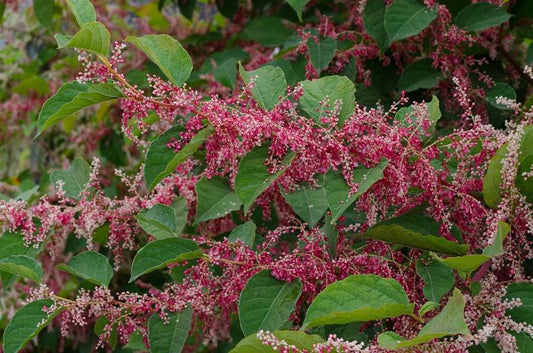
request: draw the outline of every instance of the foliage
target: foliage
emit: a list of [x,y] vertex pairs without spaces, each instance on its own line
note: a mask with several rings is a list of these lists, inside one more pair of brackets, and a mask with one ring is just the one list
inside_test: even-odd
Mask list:
[[2,284],[2,343],[4,352],[143,352],[385,352],[400,349],[409,352],[530,352],[533,346],[532,297],[533,172],[532,141],[533,133],[533,7],[530,0],[368,0],[364,1],[254,0],[164,0],[154,1],[53,0],[7,1],[0,4],[3,39],[0,43],[0,272]]

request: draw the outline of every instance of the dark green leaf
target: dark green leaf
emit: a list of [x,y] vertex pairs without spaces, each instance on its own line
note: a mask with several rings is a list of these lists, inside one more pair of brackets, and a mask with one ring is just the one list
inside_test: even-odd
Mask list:
[[498,83],[486,92],[485,100],[491,105],[496,108],[502,110],[506,110],[510,108],[504,104],[497,103],[497,98],[502,97],[514,100],[516,99],[516,93],[514,89],[509,85],[505,83]]
[[313,189],[308,187],[303,187],[292,193],[284,194],[285,199],[297,215],[298,214],[310,227],[314,227],[322,217],[328,208],[328,204],[325,190],[322,188]]
[[237,194],[232,191],[228,181],[221,177],[216,176],[209,179],[203,178],[197,182],[196,187],[197,200],[196,217],[195,225],[208,220],[219,218],[233,211],[239,210],[242,205],[242,203]]
[[455,18],[455,23],[460,27],[462,27],[470,31],[478,31],[499,25],[507,21],[511,16],[502,8],[490,3],[484,2],[472,4],[462,9]]
[[328,37],[322,38],[316,42],[313,37],[312,37],[307,40],[307,45],[309,52],[310,59],[316,71],[319,73],[326,69],[333,58],[335,54],[337,46],[334,38]]
[[27,278],[40,283],[42,279],[43,271],[39,264],[32,258],[28,256],[24,255],[12,255],[7,257],[0,259],[0,272],[7,273],[25,278]]
[[16,353],[20,350],[34,337],[56,316],[60,313],[61,309],[59,309],[49,314],[43,311],[43,307],[49,308],[53,305],[53,301],[50,299],[40,299],[27,304],[18,310],[5,329],[3,335],[3,353]]
[[65,271],[81,278],[97,285],[107,287],[113,275],[113,270],[106,256],[93,251],[85,251],[75,256],[69,261],[68,265],[64,264],[57,265],[58,269]]
[[147,186],[151,190],[162,180],[173,172],[177,166],[185,161],[199,149],[204,142],[213,132],[213,128],[209,126],[199,132],[177,153],[166,145],[174,138],[179,138],[179,132],[185,130],[180,126],[174,126],[157,137],[150,145],[146,154],[146,163],[144,173]]
[[296,13],[300,22],[302,22],[302,13],[306,5],[309,1],[310,0],[285,0],[294,10]]
[[432,59],[426,58],[425,59],[421,59],[407,66],[400,76],[399,83],[399,89],[408,92],[420,89],[427,89],[435,87],[439,83],[441,74],[440,72],[432,67]]
[[[315,344],[324,343],[324,341],[319,335],[309,335],[301,331],[273,331],[274,336],[280,340],[284,340],[288,345],[293,345],[299,349],[311,352]],[[230,353],[275,353],[280,351],[274,349],[269,346],[265,345],[258,339],[255,333],[246,337],[239,342],[236,347],[231,350]]]
[[76,199],[79,199],[79,194],[84,191],[88,182],[89,182],[91,169],[87,162],[80,158],[75,158],[68,170],[53,171],[50,175],[50,180],[55,186],[59,180],[63,181],[63,189],[68,197]]
[[52,23],[54,8],[54,0],[33,0],[33,4],[34,12],[36,17],[42,25],[48,29],[52,29]]
[[268,152],[269,148],[266,144],[255,148],[249,152],[241,161],[239,165],[239,169],[235,179],[235,191],[244,205],[244,210],[247,214],[252,205],[260,194],[264,191],[285,171],[296,156],[294,152],[289,153],[282,162],[282,167],[274,174],[269,173],[267,166],[264,164],[268,157]]
[[144,52],[159,68],[171,82],[177,86],[181,86],[190,76],[193,66],[191,58],[179,42],[168,35],[164,34],[158,35],[147,35],[140,37],[128,36],[125,41],[131,43]]
[[390,42],[392,42],[410,37],[418,34],[430,24],[435,19],[437,14],[436,7],[432,9],[427,8],[423,3],[416,0],[395,0],[386,11],[384,19],[384,27]]
[[174,237],[154,241],[146,245],[138,251],[133,261],[131,271],[130,283],[142,275],[164,267],[172,263],[179,262],[185,260],[189,260],[201,257],[202,252],[193,240]]
[[384,53],[390,44],[388,36],[385,30],[385,26],[384,21],[385,17],[386,9],[385,3],[381,0],[367,0],[367,2],[363,14],[363,21],[366,32],[375,40],[378,45],[381,53]]
[[407,295],[402,287],[396,280],[383,278],[376,275],[352,275],[343,280],[337,281],[326,287],[314,300],[307,311],[302,328],[310,328],[323,325],[334,324],[343,324],[358,321],[369,321],[411,314],[415,304],[410,304]]
[[239,71],[246,85],[253,81],[253,85],[251,91],[254,98],[264,110],[272,110],[285,96],[287,92],[287,85],[283,71],[280,67],[265,66],[253,71],[245,71],[242,65],[239,65]]
[[419,261],[417,261],[416,268],[417,273],[424,281],[424,286],[423,290],[425,298],[430,301],[436,302],[438,303],[444,295],[452,289],[455,283],[455,277],[452,270],[448,267],[442,264],[437,261],[433,261],[426,265]]
[[529,325],[533,325],[533,284],[526,282],[518,282],[512,283],[507,287],[506,293],[505,300],[518,299],[521,301],[521,305],[507,310],[507,314],[510,315],[515,322],[520,323],[524,322]]
[[112,84],[82,84],[75,81],[69,83],[63,84],[56,93],[44,103],[39,114],[37,129],[37,137],[45,130],[63,120],[71,115],[88,107],[106,101],[116,99],[122,97],[122,93]]
[[300,295],[302,286],[301,281],[297,280],[289,283],[279,281],[270,275],[270,270],[265,270],[256,274],[250,278],[240,295],[238,305],[240,326],[244,335],[249,335],[260,330],[273,331],[281,328],[288,320],[290,315],[295,309],[295,305],[297,300]]
[[446,254],[461,255],[466,254],[468,249],[468,245],[462,245],[444,238],[439,235],[440,226],[433,219],[422,216],[412,216],[406,215],[379,223],[364,233],[357,236],[366,237],[407,246]]
[[191,327],[193,310],[190,305],[187,305],[181,312],[167,313],[168,319],[168,323],[166,323],[160,318],[158,313],[153,314],[148,321],[148,338],[151,353],[177,353],[181,352],[188,336],[189,331]]
[[285,41],[292,33],[292,31],[284,26],[282,21],[279,17],[267,16],[261,16],[249,22],[244,29],[242,33],[245,37],[247,39],[255,41],[266,47],[274,47],[283,45]]
[[234,228],[228,237],[228,241],[231,243],[235,243],[238,239],[244,244],[249,247],[253,249],[254,243],[255,243],[256,231],[257,228],[253,221],[248,221]]
[[172,207],[161,204],[155,204],[152,208],[140,211],[136,217],[139,224],[147,233],[158,239],[174,236],[179,236],[186,224],[187,220],[187,212],[188,214],[186,199],[180,196],[174,203]]

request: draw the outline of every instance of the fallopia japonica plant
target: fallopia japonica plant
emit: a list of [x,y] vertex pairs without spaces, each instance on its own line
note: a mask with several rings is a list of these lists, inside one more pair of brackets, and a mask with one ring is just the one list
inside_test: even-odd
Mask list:
[[[186,51],[187,43],[167,34],[130,35],[112,43],[107,23],[98,22],[96,8],[87,0],[68,0],[68,7],[79,28],[74,34],[55,34],[59,50],[77,50],[84,70],[73,80],[62,84],[42,106],[36,121],[36,140],[59,131],[58,124],[84,112],[99,115],[102,107],[120,121],[119,139],[102,147],[105,162],[132,169],[108,172],[99,159],[73,158],[68,168],[46,174],[54,190],[30,204],[15,198],[0,201],[0,271],[4,290],[22,302],[3,330],[3,352],[85,350],[173,352],[187,351],[280,352],[529,352],[533,346],[531,262],[532,203],[531,88],[532,74],[526,49],[531,6],[525,1],[460,2],[407,0],[322,3],[305,1],[239,4],[230,12],[228,2],[216,2],[223,15],[234,20],[223,35],[231,39],[224,50],[215,45]],[[131,73],[128,61],[140,57],[155,68],[143,81]],[[286,26],[283,18],[257,15],[283,13],[288,7],[296,21]],[[201,66],[191,53],[203,50]],[[109,188],[114,179],[120,180],[120,188]]]

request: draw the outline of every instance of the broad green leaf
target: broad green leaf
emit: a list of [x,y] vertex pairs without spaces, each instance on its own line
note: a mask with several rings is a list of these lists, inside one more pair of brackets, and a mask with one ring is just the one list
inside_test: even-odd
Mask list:
[[491,257],[498,256],[504,254],[503,242],[511,230],[510,226],[506,223],[502,221],[499,221],[497,231],[494,239],[492,243],[483,250],[483,255]]
[[8,273],[17,276],[30,279],[36,282],[40,283],[42,279],[43,271],[39,264],[32,258],[28,256],[24,255],[13,255],[0,259],[0,272]]
[[67,3],[75,18],[77,22],[80,27],[88,23],[92,22],[96,22],[96,15],[94,7],[90,0],[66,0],[66,4]]
[[172,207],[161,204],[155,204],[152,208],[143,210],[137,214],[136,218],[140,226],[149,234],[158,239],[180,235],[187,222],[187,212],[188,214],[186,199],[180,196],[173,204]]
[[282,46],[293,31],[285,27],[282,21],[279,17],[269,16],[261,16],[249,22],[248,23],[242,32],[242,36],[246,39],[255,41],[266,47],[273,47]]
[[[105,316],[100,316],[96,322],[94,326],[94,333],[98,336],[104,334],[105,327],[109,324],[109,319]],[[112,326],[111,331],[107,340],[107,341],[113,350],[115,350],[117,344],[118,338],[117,330],[118,324],[116,321]]]
[[130,283],[142,275],[164,267],[172,263],[194,259],[201,257],[202,253],[194,241],[187,239],[175,237],[157,240],[149,243],[139,250],[133,260],[131,270]]
[[302,22],[302,13],[306,5],[309,1],[310,0],[285,0],[293,9],[296,13],[300,22]]
[[17,311],[5,329],[3,335],[3,353],[16,353],[20,350],[25,347],[28,342],[34,337],[45,327],[49,324],[52,319],[60,313],[61,309],[59,309],[49,314],[43,311],[43,307],[51,307],[54,302],[50,299],[40,299],[29,303],[28,303]]
[[384,2],[380,0],[367,0],[365,8],[363,12],[363,19],[364,27],[366,31],[376,42],[379,48],[381,53],[384,53],[390,44],[388,36],[385,30],[385,26],[384,22],[386,10],[386,7]]
[[172,83],[177,86],[181,86],[189,77],[192,71],[193,66],[191,58],[179,42],[168,35],[164,34],[158,35],[147,35],[140,37],[128,36],[125,41],[131,43],[146,54],[161,70]]
[[322,38],[318,40],[318,44],[312,37],[307,40],[307,45],[311,62],[317,72],[319,73],[326,69],[333,58],[335,54],[337,47],[335,39],[328,37]]
[[410,37],[418,34],[424,29],[429,26],[431,22],[435,19],[437,14],[436,7],[432,9],[427,8],[423,3],[416,0],[394,0],[386,11],[384,18],[384,27],[390,42],[392,42]]
[[485,99],[490,105],[498,109],[503,110],[507,110],[510,108],[505,105],[497,103],[497,98],[502,97],[507,98],[512,100],[516,100],[516,93],[512,86],[505,83],[498,83],[486,92]]
[[83,84],[76,81],[63,84],[56,93],[44,103],[39,114],[37,129],[37,137],[45,130],[63,120],[71,115],[88,107],[96,104],[122,97],[122,93],[112,84],[103,83],[95,84]]
[[526,282],[517,282],[509,284],[506,290],[507,292],[504,298],[506,300],[516,299],[520,299],[521,305],[517,307],[507,310],[507,314],[511,316],[514,321],[520,323],[524,322],[529,325],[533,325],[533,284]]
[[[33,247],[25,245],[22,235],[18,233],[13,233],[5,232],[0,238],[0,259],[3,259],[13,255],[25,255],[33,258],[43,249],[41,248],[37,249]],[[7,273],[0,274],[4,290],[8,288],[12,284],[15,277],[14,275]]]
[[33,0],[33,7],[35,16],[42,25],[48,29],[52,29],[52,23],[54,11],[54,0]]
[[469,255],[453,257],[449,257],[444,259],[437,258],[439,262],[449,267],[465,273],[470,273],[474,271],[480,267],[484,263],[490,259],[490,257],[485,255],[473,254],[474,255]]
[[320,229],[327,239],[328,251],[332,259],[336,257],[338,235],[339,233],[335,226],[331,221],[331,215],[326,214],[324,221],[324,225]]
[[350,195],[350,189],[341,173],[337,171],[330,170],[323,178],[323,187],[325,191],[327,202],[332,213],[331,224],[334,224],[354,202],[374,185],[378,181],[383,178],[383,172],[387,165],[387,161],[384,160],[374,167],[370,168],[360,167],[353,170],[353,182],[359,185],[356,193]]
[[301,292],[302,285],[299,279],[289,283],[279,281],[272,277],[269,270],[265,270],[256,274],[249,279],[240,295],[238,304],[239,318],[242,331],[244,335],[249,335],[260,330],[269,331],[273,331],[281,328],[288,320],[290,315],[295,309],[296,302]]
[[242,203],[237,194],[232,191],[228,181],[222,177],[216,176],[209,179],[203,178],[196,183],[197,204],[195,225],[208,220],[220,218],[233,211],[239,210],[242,205]]
[[73,37],[68,37],[61,35],[55,35],[56,40],[58,43],[58,49],[67,48],[75,48],[106,57],[108,55],[110,42],[110,34],[106,27],[101,22],[88,22],[82,26],[78,32]]
[[196,152],[209,136],[214,132],[213,128],[209,126],[200,131],[177,153],[167,146],[172,138],[178,138],[180,132],[184,131],[182,126],[177,125],[169,129],[157,137],[150,145],[146,154],[146,162],[144,171],[145,179],[147,185],[150,191],[162,180],[173,172],[177,166],[185,161]]
[[239,71],[246,85],[253,81],[253,85],[251,91],[254,98],[263,109],[268,110],[272,110],[287,93],[287,85],[283,71],[280,67],[264,66],[252,71],[245,71],[242,65],[239,64]]
[[364,233],[357,236],[365,237],[402,245],[441,253],[457,255],[462,255],[466,254],[469,247],[446,239],[439,235],[440,225],[431,218],[420,216],[412,216],[406,215],[379,223]]
[[256,235],[256,230],[257,228],[253,221],[248,221],[234,228],[227,238],[230,243],[235,243],[238,239],[244,244],[253,249],[254,244]]
[[481,2],[467,6],[460,11],[455,18],[455,22],[457,26],[462,27],[470,31],[478,31],[499,25],[507,21],[512,16],[502,8],[496,5],[485,2]]
[[440,304],[435,302],[429,301],[425,303],[424,303],[420,309],[419,310],[419,316],[423,316],[427,313],[436,309],[440,307]]
[[383,333],[378,336],[378,342],[381,347],[394,350],[397,349],[410,347],[414,346],[447,336],[458,335],[465,335],[470,336],[470,332],[465,322],[464,315],[464,307],[465,303],[464,298],[459,290],[455,288],[452,295],[441,312],[433,318],[422,328],[417,336],[410,340],[406,340],[396,333],[388,331]]
[[417,273],[424,281],[424,286],[423,290],[425,298],[430,301],[436,302],[438,303],[444,295],[452,289],[455,283],[455,277],[452,270],[448,267],[442,264],[437,261],[433,261],[426,265],[419,261],[417,261],[416,268]]
[[420,89],[427,89],[435,87],[439,83],[441,74],[440,72],[432,67],[432,59],[428,58],[421,59],[407,66],[400,76],[399,83],[399,90],[402,90],[406,92],[414,91]]
[[[417,130],[422,134],[425,130],[432,133],[435,129],[436,123],[441,117],[441,112],[439,106],[439,101],[436,96],[432,96],[432,100],[425,103],[427,110],[428,115],[428,119],[430,123],[430,127],[428,129],[424,129],[420,126]],[[395,115],[394,120],[398,125],[406,127],[412,126],[416,121],[413,115],[413,107],[412,105],[408,107],[403,107],[399,109]]]
[[502,162],[507,154],[507,144],[503,144],[497,151],[490,161],[483,182],[483,196],[485,203],[490,207],[496,209],[501,201],[501,192],[500,187],[502,180],[501,174]]
[[329,285],[314,299],[307,311],[302,328],[310,328],[323,325],[336,324],[344,324],[357,321],[369,321],[411,314],[415,304],[410,304],[407,295],[401,285],[395,279],[388,279],[369,274],[370,275],[352,275],[343,280],[337,281]]
[[113,275],[113,270],[109,262],[107,257],[99,253],[92,251],[85,251],[73,257],[68,264],[61,264],[56,267],[59,269],[65,271],[97,285],[107,287]]
[[168,319],[168,323],[166,323],[160,318],[158,313],[154,313],[150,318],[148,322],[148,339],[151,353],[177,353],[181,352],[186,341],[191,327],[193,310],[189,304],[181,312],[167,313]]
[[264,191],[285,171],[296,156],[294,152],[289,153],[282,162],[282,167],[274,174],[269,173],[267,166],[264,164],[268,157],[269,146],[263,145],[251,150],[240,162],[238,172],[235,178],[235,191],[244,205],[244,210],[247,214],[252,205],[260,194]]
[[55,186],[59,180],[64,182],[63,189],[68,197],[75,199],[79,199],[79,194],[86,188],[86,184],[89,182],[91,170],[89,164],[79,157],[73,160],[71,166],[66,170],[55,171],[50,174],[50,180]]
[[285,199],[294,211],[297,214],[307,223],[309,227],[314,227],[322,217],[328,208],[328,204],[325,191],[322,187],[315,189],[307,187],[302,187],[294,192],[287,194],[283,194]]
[[[275,337],[286,342],[290,345],[293,345],[299,349],[311,352],[315,344],[324,343],[324,341],[319,335],[310,335],[300,331],[274,331],[273,333]],[[241,340],[229,353],[275,353],[280,351],[274,350],[272,347],[265,345],[257,338],[257,334],[254,333]]]
[[304,90],[304,94],[299,101],[301,107],[316,123],[321,123],[321,118],[327,115],[325,111],[333,111],[336,101],[341,102],[341,108],[338,117],[339,121],[339,125],[343,125],[344,121],[350,117],[353,113],[355,108],[355,88],[353,83],[347,76],[327,76],[322,78],[316,79],[311,81],[307,80],[301,83]]
[[237,67],[237,62],[238,62],[236,58],[229,58],[217,66],[212,72],[214,77],[217,82],[221,83],[226,86],[231,88],[235,88],[236,83]]

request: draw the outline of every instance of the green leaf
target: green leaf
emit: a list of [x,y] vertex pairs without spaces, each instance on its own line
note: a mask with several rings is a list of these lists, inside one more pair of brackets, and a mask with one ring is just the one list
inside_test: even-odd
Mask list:
[[322,38],[317,42],[319,43],[315,42],[314,38],[310,37],[307,41],[307,45],[311,62],[317,72],[319,73],[326,69],[333,58],[337,49],[337,45],[335,39],[328,37]]
[[292,193],[284,194],[284,198],[294,211],[307,223],[309,227],[314,227],[322,217],[328,208],[328,204],[325,190],[322,188],[312,189],[308,187],[303,187]]
[[506,223],[502,221],[499,221],[497,231],[494,239],[492,243],[483,250],[483,255],[491,257],[498,256],[504,254],[503,243],[504,240],[511,230],[510,226]]
[[509,85],[505,83],[498,83],[486,92],[485,99],[490,105],[498,109],[503,110],[509,110],[509,108],[505,105],[497,103],[497,97],[502,97],[507,98],[512,100],[516,100],[516,93],[514,89]]
[[419,261],[416,264],[416,269],[417,273],[424,281],[424,286],[423,290],[425,298],[430,301],[436,302],[440,302],[441,298],[452,289],[455,283],[455,277],[452,270],[448,267],[436,261],[433,261],[426,265]]
[[237,59],[232,57],[226,60],[217,66],[212,72],[214,77],[217,82],[221,83],[226,86],[231,88],[235,88],[236,83],[237,67]]
[[503,144],[497,151],[490,161],[483,182],[483,197],[485,202],[489,207],[493,208],[497,208],[502,199],[501,194],[500,185],[502,181],[501,173],[502,163],[507,154],[507,144]]
[[189,77],[192,71],[193,66],[191,58],[179,42],[168,35],[164,34],[158,35],[147,35],[140,37],[128,36],[125,41],[131,43],[146,54],[161,70],[170,81],[177,86],[181,86]]
[[56,93],[46,101],[43,105],[39,115],[37,127],[37,137],[45,130],[63,120],[71,115],[88,107],[106,101],[116,99],[122,97],[122,93],[112,84],[83,84],[76,81],[63,84]]
[[182,126],[177,125],[169,129],[157,137],[150,145],[146,154],[146,161],[144,173],[146,183],[150,191],[162,180],[173,172],[177,166],[185,161],[196,152],[209,136],[214,132],[213,128],[209,126],[200,131],[177,153],[166,145],[172,140],[170,139],[179,137],[178,133],[184,131]]
[[399,90],[402,90],[406,92],[414,91],[420,89],[427,89],[435,87],[439,83],[441,74],[440,72],[432,67],[432,59],[428,58],[421,59],[407,66],[399,78]]
[[49,324],[51,320],[61,312],[62,308],[60,308],[49,314],[43,311],[43,307],[49,308],[53,305],[53,301],[50,299],[41,299],[28,303],[17,311],[5,329],[3,335],[3,353],[16,353],[20,350],[25,347],[28,342],[34,337],[45,327]]
[[[420,126],[418,130],[421,135],[425,132],[423,131],[434,132],[437,121],[441,118],[441,112],[439,106],[439,101],[436,96],[432,96],[432,100],[425,103],[427,109],[428,115],[428,119],[430,122],[430,126],[428,129],[424,129]],[[401,126],[408,127],[415,123],[416,119],[413,115],[413,106],[400,108],[395,115],[394,120],[397,124]]]
[[440,307],[440,304],[435,302],[429,301],[425,303],[424,303],[420,309],[419,310],[419,316],[421,316],[421,317],[427,313],[436,309]]
[[52,22],[54,11],[54,0],[33,0],[33,7],[35,16],[42,25],[48,29],[52,29]]
[[234,228],[227,238],[230,243],[235,243],[238,239],[244,244],[249,247],[253,249],[254,244],[256,235],[256,230],[257,228],[253,221],[248,221]]
[[462,255],[466,254],[469,247],[446,239],[439,235],[440,225],[431,218],[420,216],[413,216],[405,215],[379,223],[364,233],[357,236],[365,237],[402,245],[441,253],[457,255]]
[[131,270],[130,283],[142,275],[164,267],[172,263],[199,258],[202,256],[202,252],[193,240],[174,237],[157,240],[149,243],[139,250],[133,260]]
[[464,307],[465,303],[464,298],[459,290],[455,288],[452,295],[441,312],[432,319],[422,328],[417,336],[410,340],[406,340],[397,334],[389,331],[383,333],[378,336],[378,342],[381,347],[389,349],[396,349],[405,348],[432,341],[437,338],[454,335],[466,335],[470,336],[470,332],[464,320]]
[[220,218],[233,211],[239,210],[242,205],[242,203],[237,194],[232,191],[228,181],[222,177],[216,176],[209,179],[203,178],[196,183],[197,204],[195,225],[208,220]]
[[424,29],[429,26],[431,22],[435,19],[437,14],[436,7],[432,9],[427,8],[424,4],[416,0],[395,0],[389,7],[385,13],[384,22],[385,31],[391,42],[407,38],[418,34]]
[[88,23],[92,22],[96,22],[96,15],[94,7],[90,0],[66,0],[66,2],[75,17],[77,22],[80,27]]
[[497,26],[507,21],[512,16],[502,8],[486,2],[481,2],[467,6],[460,11],[455,18],[455,22],[457,26],[462,27],[470,31],[478,31]]
[[58,34],[54,36],[58,44],[58,49],[67,48],[75,48],[106,57],[108,56],[110,41],[110,34],[106,27],[101,22],[88,22],[82,26],[78,32],[73,37],[68,37]]
[[520,299],[522,305],[507,310],[507,314],[511,316],[514,321],[520,323],[524,322],[529,325],[533,325],[533,284],[526,282],[516,282],[511,284],[507,286],[505,300]]
[[186,199],[180,196],[173,204],[172,207],[161,204],[155,204],[152,208],[143,210],[137,214],[136,218],[140,226],[149,234],[158,239],[180,235],[187,222],[187,212],[188,214]]
[[246,39],[255,41],[266,47],[273,47],[282,46],[293,31],[285,27],[282,21],[279,17],[269,16],[260,16],[258,18],[248,22],[242,33],[243,37]]
[[293,9],[296,13],[300,22],[302,22],[302,13],[306,5],[309,1],[310,0],[285,0]]
[[85,251],[75,256],[69,261],[68,265],[64,264],[57,265],[57,268],[79,277],[97,285],[107,287],[113,275],[113,270],[109,262],[107,257],[99,253],[92,251]]
[[455,257],[450,257],[443,259],[437,258],[438,261],[445,265],[449,267],[465,273],[470,273],[474,271],[478,268],[484,263],[490,259],[490,257],[485,255],[473,254],[475,255],[470,255]]
[[324,225],[319,229],[324,235],[327,238],[328,252],[331,258],[335,258],[336,256],[338,235],[339,233],[335,226],[331,221],[331,216],[327,214],[325,215]]
[[167,313],[168,319],[168,323],[166,323],[160,318],[158,313],[153,314],[148,321],[148,339],[151,353],[178,353],[182,351],[190,330],[192,321],[192,315],[193,311],[190,305],[187,305],[181,312]]
[[[275,337],[288,343],[289,345],[293,345],[299,349],[302,350],[312,351],[314,345],[320,343],[324,343],[324,341],[319,335],[309,335],[301,331],[274,331],[273,333]],[[257,338],[257,334],[254,333],[241,340],[229,353],[275,353],[280,351],[274,349],[269,346],[265,345]]]
[[359,185],[356,193],[350,195],[350,189],[346,183],[344,177],[340,172],[331,170],[323,176],[323,185],[326,195],[327,202],[332,213],[331,224],[335,223],[354,202],[374,185],[378,181],[383,178],[383,172],[387,165],[387,161],[383,160],[373,168],[359,167],[353,170],[353,182]]
[[8,273],[17,276],[30,279],[36,282],[40,283],[42,279],[43,271],[39,264],[32,258],[28,256],[24,255],[13,255],[0,259],[0,272]]
[[[98,336],[104,334],[104,330],[109,323],[109,319],[105,316],[100,316],[96,322],[94,326],[94,333]],[[118,324],[116,321],[112,326],[111,331],[107,340],[107,341],[113,350],[115,350],[117,343],[118,339],[117,330]]]
[[239,63],[239,71],[246,85],[248,85],[253,79],[253,84],[251,91],[254,98],[264,110],[272,110],[287,93],[287,85],[284,73],[282,69],[278,67],[268,66],[264,66],[252,71],[245,71],[242,65]]
[[366,31],[376,42],[379,48],[381,53],[384,53],[389,46],[390,42],[386,31],[384,21],[385,17],[386,9],[385,3],[381,0],[368,0],[366,4],[365,8],[363,12],[363,19],[364,27]]
[[289,283],[279,281],[272,277],[269,270],[265,270],[256,274],[249,279],[240,295],[238,304],[239,318],[242,331],[244,335],[249,335],[260,330],[273,331],[281,328],[288,320],[290,315],[295,309],[296,302],[301,292],[302,285],[299,279]]
[[296,156],[294,152],[289,153],[282,162],[282,167],[274,174],[269,173],[267,166],[264,164],[268,157],[269,146],[263,145],[251,150],[240,162],[238,172],[235,178],[235,191],[244,205],[244,210],[247,214],[252,205],[260,194],[264,191],[285,171]]
[[[9,233],[5,232],[0,238],[0,259],[3,259],[13,255],[25,255],[33,258],[43,249],[41,248],[37,249],[33,247],[27,247],[24,242],[22,235],[18,233]],[[5,289],[9,288],[12,283],[15,276],[7,273],[1,274],[3,288]]]
[[343,280],[334,282],[325,288],[313,301],[307,311],[302,328],[310,328],[323,325],[336,324],[344,324],[357,321],[369,321],[411,314],[415,304],[410,304],[407,295],[402,287],[396,280],[383,278],[376,275],[352,275]]
[[89,164],[79,157],[73,160],[69,169],[65,170],[55,171],[50,174],[50,181],[55,185],[60,180],[64,182],[63,189],[68,197],[75,199],[79,199],[79,195],[85,188],[87,183],[89,182],[91,170]]
[[353,114],[355,107],[355,88],[353,83],[347,76],[328,76],[310,81],[306,80],[301,83],[304,90],[304,93],[299,102],[302,109],[317,123],[321,123],[321,118],[325,116],[325,111],[333,111],[336,101],[340,101],[341,107],[338,117],[339,121],[339,125],[343,125],[344,121]]

